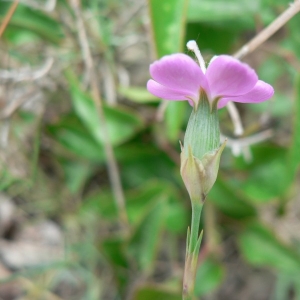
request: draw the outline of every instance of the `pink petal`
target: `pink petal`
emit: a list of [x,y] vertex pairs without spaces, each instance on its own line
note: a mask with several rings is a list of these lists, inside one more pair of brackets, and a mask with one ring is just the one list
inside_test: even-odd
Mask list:
[[199,98],[197,94],[191,95],[192,94],[186,95],[188,94],[183,91],[179,91],[171,89],[160,84],[155,81],[150,79],[147,83],[147,88],[149,92],[158,97],[167,100],[172,100],[176,101],[185,100],[189,100],[189,102],[191,98],[195,99]]
[[210,63],[206,73],[206,77],[211,91],[212,98],[219,96],[237,96],[245,94],[253,89],[258,80],[258,78],[254,70],[247,65],[232,57],[225,55],[221,55],[216,58]]
[[153,79],[162,85],[170,89],[184,92],[189,95],[192,94],[198,94],[201,86],[204,89],[209,93],[207,82],[205,76],[198,65],[193,59],[188,56],[184,54],[179,53],[166,56],[157,61],[150,65],[150,73]]
[[259,80],[256,84],[254,88],[249,92],[244,95],[234,97],[230,97],[222,98],[218,103],[218,108],[222,108],[226,105],[228,101],[231,101],[243,103],[259,103],[265,101],[269,99],[273,96],[274,92],[274,90],[272,86],[267,83],[263,81]]

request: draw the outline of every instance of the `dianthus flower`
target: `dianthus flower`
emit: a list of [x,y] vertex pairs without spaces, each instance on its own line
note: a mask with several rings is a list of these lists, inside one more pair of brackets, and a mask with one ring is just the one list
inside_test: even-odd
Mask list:
[[158,97],[168,100],[180,101],[181,100],[188,100],[191,105],[198,105],[201,89],[205,92],[212,107],[216,103],[218,108],[224,107],[228,101],[247,103],[258,103],[267,100],[273,96],[274,91],[271,85],[258,79],[256,72],[246,64],[228,55],[220,55],[211,60],[206,71],[201,69],[195,61],[187,55],[179,53],[166,56],[150,65],[150,73],[153,79],[150,79],[147,84],[148,91]]
[[188,300],[193,298],[195,280],[197,268],[197,263],[202,236],[199,232],[199,225],[202,208],[207,195],[215,183],[218,173],[220,158],[226,142],[220,145],[220,132],[218,116],[218,108],[222,108],[230,101],[246,103],[257,103],[267,100],[273,96],[274,91],[272,86],[258,79],[256,72],[247,65],[230,56],[222,55],[215,57],[210,61],[207,70],[199,49],[195,41],[188,41],[187,48],[195,52],[199,65],[186,54],[175,54],[166,56],[155,62],[150,67],[150,73],[152,77],[147,84],[148,90],[156,96],[168,100],[187,100],[193,107],[184,138],[184,142],[181,146],[181,165],[180,172],[185,185],[190,196],[192,207],[192,215],[191,230],[188,229],[185,269],[183,283],[183,299]]

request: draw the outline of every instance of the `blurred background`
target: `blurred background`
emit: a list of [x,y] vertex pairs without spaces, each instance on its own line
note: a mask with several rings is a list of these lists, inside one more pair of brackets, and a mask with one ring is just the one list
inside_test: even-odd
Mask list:
[[[148,93],[145,86],[149,77],[149,63],[166,54],[181,52],[194,56],[185,46],[187,40],[196,40],[207,63],[213,55],[234,53],[288,7],[291,0],[115,0],[24,0],[17,2],[0,0],[0,269],[0,299],[137,300],[180,300],[185,251],[185,239],[191,213],[190,202],[179,173],[179,140],[182,140],[191,109],[187,102],[165,103]],[[299,13],[266,42],[243,59],[257,71],[260,78],[274,86],[275,94],[271,101],[255,105],[237,105],[245,130],[243,136],[235,137],[233,124],[225,107],[219,111],[221,132],[230,139],[223,155],[218,179],[206,202],[201,225],[205,230],[199,262],[195,299],[212,300],[273,300],[300,299],[300,207],[298,166],[300,162],[300,18]],[[111,153],[111,145],[119,168],[113,175],[121,178],[122,190],[118,185],[110,186],[109,171],[113,165],[113,157],[108,162],[106,152]],[[126,207],[122,207],[123,192]]]

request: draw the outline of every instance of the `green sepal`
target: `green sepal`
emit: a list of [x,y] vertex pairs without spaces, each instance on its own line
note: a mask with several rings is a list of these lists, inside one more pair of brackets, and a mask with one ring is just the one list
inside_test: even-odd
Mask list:
[[209,152],[203,155],[201,160],[197,158],[193,155],[192,150],[190,146],[188,148],[188,156],[186,156],[183,149],[181,155],[181,175],[186,187],[192,201],[203,201],[212,187],[216,180],[218,172],[220,159],[222,153],[226,144],[226,140],[218,149]]
[[201,90],[200,95],[199,101],[195,104],[189,119],[188,125],[185,134],[184,139],[184,143],[185,155],[188,156],[188,148],[191,147],[193,155],[199,159],[201,159],[206,153],[214,150],[218,148],[220,143],[220,133],[217,107],[211,103],[206,94],[205,91]]
[[192,263],[193,265],[197,265],[197,264],[199,253],[200,248],[203,236],[203,230],[202,230],[199,236],[196,244],[192,254]]

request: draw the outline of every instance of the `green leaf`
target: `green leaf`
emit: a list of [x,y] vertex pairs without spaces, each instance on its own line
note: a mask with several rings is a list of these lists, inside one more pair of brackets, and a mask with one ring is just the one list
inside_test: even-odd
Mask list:
[[144,217],[140,224],[136,227],[134,232],[131,238],[128,246],[128,250],[131,256],[137,263],[139,268],[144,271],[150,271],[154,266],[154,261],[161,233],[163,223],[165,216],[166,203],[166,199],[162,198],[157,199],[157,203],[153,206],[150,209]]
[[168,54],[173,54],[171,53],[182,51],[183,41],[184,41],[185,25],[188,2],[187,0],[148,0],[152,31],[154,41],[154,46],[156,53],[157,57],[161,57]]
[[290,150],[288,154],[288,164],[291,177],[293,180],[297,170],[299,169],[300,161],[300,76],[298,75],[297,77],[295,87],[296,85],[296,95],[294,103],[294,107],[293,112],[294,112],[293,119],[293,133],[292,144]]
[[[19,4],[12,18],[9,23],[7,30],[6,28],[5,36],[12,39],[16,41],[15,36],[13,35],[18,35],[20,32],[25,31],[33,33],[37,36],[44,40],[57,44],[60,42],[63,37],[63,32],[60,23],[38,10],[34,10],[24,5]],[[1,23],[5,15],[8,10],[10,3],[0,2],[0,19]]]
[[[298,17],[297,16],[293,18],[287,23],[287,26],[289,30],[289,34],[288,34],[286,39],[285,39],[283,44],[285,48],[286,48],[297,56],[299,61],[300,55],[300,47],[299,49],[300,38],[298,34],[297,33],[299,30],[300,22]],[[295,67],[294,70],[294,72],[297,72]],[[288,6],[289,2],[285,4]]]
[[208,200],[215,204],[217,208],[218,208],[225,214],[233,218],[240,219],[250,218],[256,216],[256,210],[251,204],[244,200],[246,197],[241,193],[236,191],[222,180],[220,177],[220,175],[212,189],[208,195]]
[[124,248],[125,244],[123,240],[119,238],[111,238],[103,241],[102,245],[101,243],[101,248],[106,257],[112,262],[114,266],[120,266],[118,267],[128,268],[129,266],[128,261],[125,254]]
[[[128,215],[130,222],[133,226],[137,226],[143,220],[144,216],[148,213],[149,209],[151,210],[156,202],[157,203],[158,199],[168,199],[177,192],[172,185],[167,182],[163,181],[152,180],[148,180],[142,184],[137,188],[127,191],[126,195],[127,203],[127,207]],[[179,202],[177,198],[175,203]]]
[[64,159],[60,159],[60,164],[64,172],[65,176],[65,182],[71,192],[75,194],[79,192],[83,187],[88,178],[91,176],[94,170],[94,166],[93,165],[86,162],[74,161]]
[[284,195],[291,183],[290,171],[287,167],[287,152],[285,148],[271,145],[258,145],[252,147],[253,161],[249,164],[242,162],[241,158],[236,158],[237,167],[243,169],[247,175],[243,177],[238,176],[236,179],[236,184],[237,190],[241,190],[255,203],[264,203],[276,198]]
[[247,1],[249,0],[226,0],[228,1],[216,0],[212,1],[208,0],[191,0],[188,9],[188,21],[197,22],[214,22],[227,21],[234,22],[239,19],[244,24],[248,26],[254,26],[254,21],[252,16],[257,12],[260,6],[259,4],[260,0]]
[[80,211],[82,215],[89,214],[96,215],[96,217],[100,217],[107,220],[112,220],[117,218],[118,214],[118,213],[111,191],[101,189],[101,191],[96,191],[86,196],[80,209]]
[[242,253],[249,262],[255,265],[260,266],[270,266],[275,268],[280,271],[295,272],[299,270],[300,266],[300,256],[290,248],[278,240],[268,229],[257,223],[253,223],[248,226],[239,237],[239,242]]
[[71,114],[61,117],[57,123],[53,124],[47,126],[47,129],[50,134],[59,144],[72,153],[83,159],[87,159],[92,162],[97,162],[101,163],[105,162],[105,157],[103,147],[97,143],[87,130],[82,124],[80,120],[73,114]]
[[151,178],[161,179],[165,179],[173,181],[176,180],[175,175],[178,175],[171,171],[174,167],[174,163],[169,156],[164,153],[160,151],[152,145],[143,145],[140,143],[136,143],[135,145],[128,147],[122,147],[124,152],[119,157],[119,151],[115,152],[117,153],[119,159],[122,159],[122,182],[128,186],[138,186],[143,184]]
[[224,278],[225,273],[222,265],[211,257],[207,257],[203,262],[201,262],[200,266],[197,271],[196,279],[195,284],[195,295],[200,296],[202,296],[210,292],[211,292],[219,286]]
[[[136,113],[128,109],[117,107],[110,107],[104,105],[103,108],[110,138],[113,145],[121,144],[130,138],[143,127],[143,121]],[[97,110],[91,97],[80,89],[80,84],[72,73],[67,73],[67,78],[69,79],[71,96],[75,111],[78,117],[79,117],[90,133],[101,146],[103,143],[103,130],[101,130],[101,125]]]
[[[178,233],[182,230],[186,231],[187,223],[187,214],[186,209],[179,198],[177,188],[168,182],[161,180],[149,180],[144,182],[138,187],[125,191],[125,197],[127,201],[126,206],[130,223],[133,227],[137,227],[143,220],[159,199],[165,199],[164,203],[165,215],[164,224],[169,231]],[[111,193],[102,189],[86,196],[83,202],[81,209],[82,212],[92,213],[106,220],[115,219],[118,217],[114,202]]]
[[182,200],[181,202],[177,201],[179,202],[169,202],[168,205],[167,213],[165,221],[166,230],[173,233],[177,234],[181,233],[184,234],[189,224],[189,218],[187,210],[184,206]]
[[128,258],[126,254],[126,248],[124,240],[114,237],[109,239],[104,240],[100,246],[100,250],[109,261],[110,262],[110,266],[113,270],[115,279],[116,279],[119,290],[123,293],[126,288],[128,287],[130,276],[129,272],[130,268]]
[[[183,46],[186,23],[186,17],[188,4],[188,0],[148,0],[151,23],[152,29],[153,43],[157,57],[161,57],[165,55],[183,51]],[[166,132],[169,140],[174,141],[178,140],[179,133],[183,123],[186,110],[188,106],[186,103],[174,102],[169,102],[166,111]]]
[[169,140],[173,142],[178,142],[180,131],[185,119],[186,111],[188,107],[187,101],[181,101],[183,102],[176,101],[172,101],[174,102],[169,102],[165,114],[166,129],[166,133],[168,137]]
[[285,161],[281,157],[275,160],[264,163],[265,164],[258,165],[253,169],[251,173],[251,177],[248,177],[248,180],[243,183],[243,189],[246,194],[253,199],[253,202],[268,202],[274,198],[279,197],[285,192],[288,187],[290,183],[289,176],[286,174],[290,171],[287,170]]
[[155,103],[159,102],[159,98],[158,98],[154,96],[150,93],[148,91],[146,88],[138,87],[124,87],[120,86],[118,90],[121,95],[134,102],[139,103]]
[[134,300],[182,300],[181,295],[165,289],[159,288],[155,286],[148,286],[146,287],[142,287],[137,289],[134,294],[133,299]]
[[229,53],[233,51],[233,47],[236,43],[239,32],[214,23],[188,23],[186,31],[186,42],[190,40],[194,40],[196,39],[199,44],[199,46],[204,57],[206,60],[206,51],[210,54],[218,54]]

